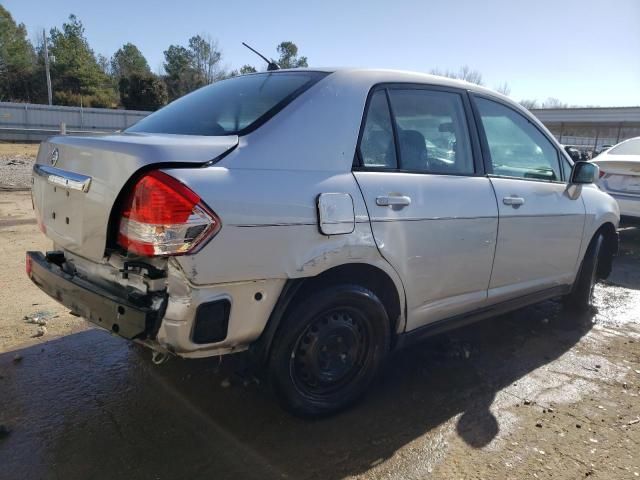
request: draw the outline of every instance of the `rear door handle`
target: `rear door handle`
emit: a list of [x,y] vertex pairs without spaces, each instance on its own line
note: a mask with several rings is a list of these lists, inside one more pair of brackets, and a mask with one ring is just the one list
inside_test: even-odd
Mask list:
[[525,203],[525,199],[521,197],[515,196],[508,196],[503,198],[503,204],[508,205],[515,207],[521,206]]
[[402,207],[410,205],[412,199],[408,196],[402,195],[389,195],[387,196],[380,196],[376,198],[376,204],[379,206],[392,206],[390,207],[397,206]]

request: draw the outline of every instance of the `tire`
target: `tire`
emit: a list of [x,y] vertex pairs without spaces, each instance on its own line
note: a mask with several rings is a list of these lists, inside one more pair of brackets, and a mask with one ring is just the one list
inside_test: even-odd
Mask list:
[[583,312],[593,308],[593,292],[597,277],[598,264],[604,241],[604,235],[599,232],[592,238],[584,257],[579,271],[571,291],[565,299],[565,305],[570,309]]
[[377,374],[389,350],[390,340],[390,323],[384,306],[373,292],[360,286],[346,284],[327,288],[297,302],[287,314],[280,326],[270,353],[269,362],[269,374],[271,383],[280,402],[285,409],[298,416],[309,417],[325,416],[349,407],[361,397]]

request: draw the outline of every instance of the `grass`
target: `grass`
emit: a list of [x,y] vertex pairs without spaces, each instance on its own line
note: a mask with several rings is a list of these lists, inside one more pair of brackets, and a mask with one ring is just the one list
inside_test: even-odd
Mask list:
[[0,155],[6,155],[10,156],[19,155],[26,155],[35,157],[37,153],[39,147],[39,143],[17,143],[1,142],[0,140]]

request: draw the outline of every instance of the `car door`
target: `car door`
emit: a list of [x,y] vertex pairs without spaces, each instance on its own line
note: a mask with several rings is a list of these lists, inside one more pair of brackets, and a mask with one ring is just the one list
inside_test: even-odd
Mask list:
[[373,234],[380,252],[399,273],[404,283],[407,302],[407,330],[480,307],[485,304],[493,259],[497,230],[497,212],[496,200],[489,179],[483,175],[476,132],[469,128],[471,115],[468,97],[465,91],[422,86],[388,86],[377,87],[370,95],[357,151],[354,175],[362,191],[369,213]]
[[489,290],[489,301],[496,302],[561,285],[570,284],[573,280],[580,248],[585,217],[584,203],[574,189],[568,187],[566,169],[559,161],[566,161],[549,137],[522,113],[506,104],[491,98],[473,95],[476,112],[479,121],[485,167],[498,199],[499,217],[498,240]]

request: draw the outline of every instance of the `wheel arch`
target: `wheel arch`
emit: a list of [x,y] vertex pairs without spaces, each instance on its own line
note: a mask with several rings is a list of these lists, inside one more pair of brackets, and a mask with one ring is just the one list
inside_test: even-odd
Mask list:
[[613,259],[618,251],[618,233],[613,223],[609,222],[604,222],[594,233],[592,237],[593,239],[597,234],[602,233],[604,238],[596,275],[601,279],[605,279],[611,274]]
[[272,311],[266,326],[258,340],[252,344],[251,349],[255,361],[262,365],[266,363],[274,339],[282,321],[297,302],[305,296],[322,288],[341,283],[352,283],[367,288],[376,294],[384,306],[390,321],[392,341],[392,346],[398,333],[404,329],[406,307],[403,287],[398,278],[392,278],[393,273],[388,272],[378,266],[367,263],[347,263],[334,266],[312,277],[296,278],[288,279]]

